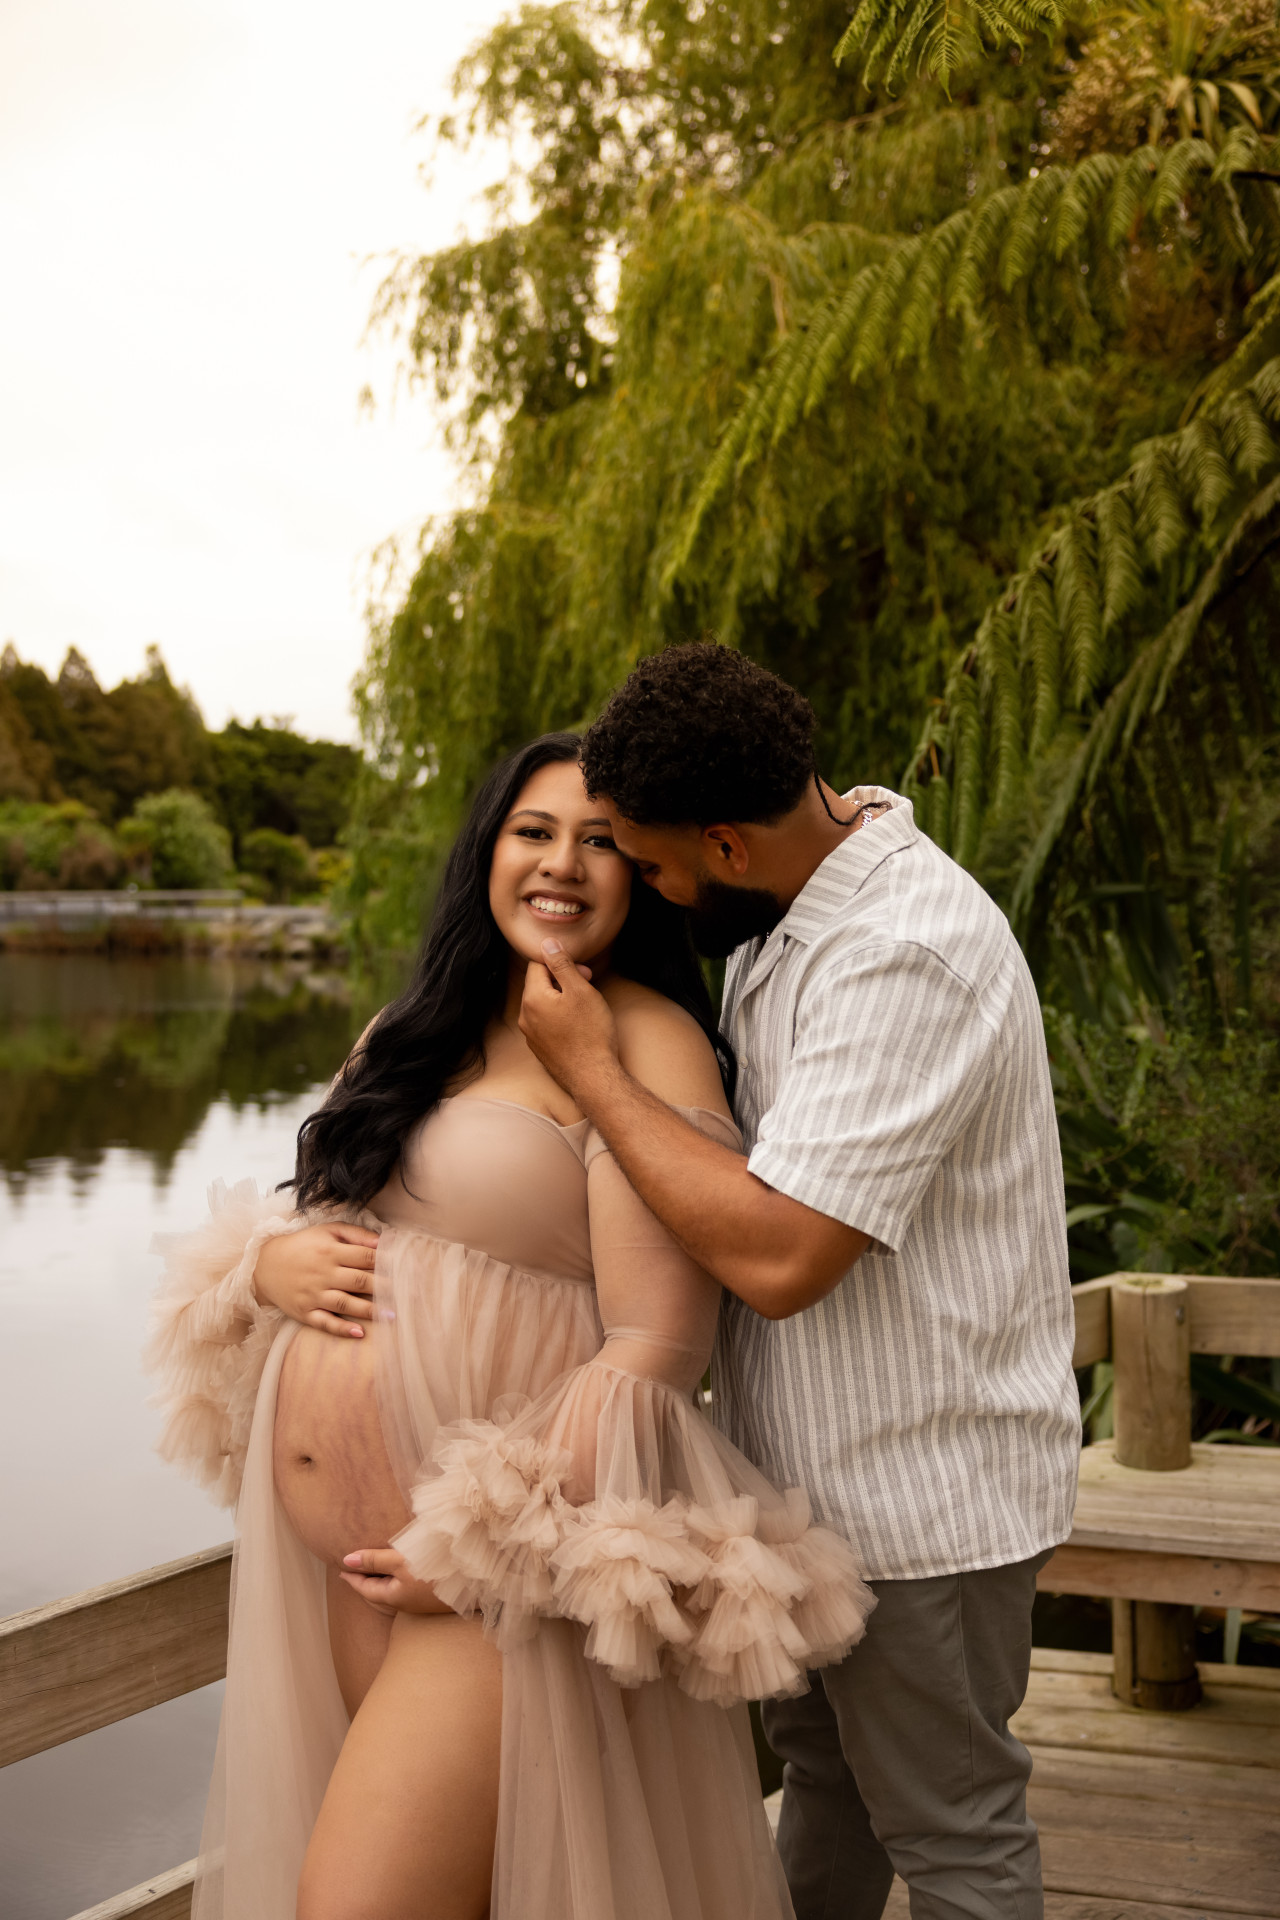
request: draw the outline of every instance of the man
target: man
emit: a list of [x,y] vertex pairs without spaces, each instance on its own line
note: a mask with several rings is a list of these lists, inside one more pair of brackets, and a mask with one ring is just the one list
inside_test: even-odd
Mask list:
[[730,954],[722,1026],[738,1055],[736,1114],[750,1155],[746,1161],[704,1138],[620,1068],[607,1004],[549,940],[546,970],[530,967],[521,1024],[534,1050],[598,1128],[645,1202],[728,1291],[713,1370],[713,1413],[731,1439],[778,1483],[804,1485],[819,1518],[849,1538],[879,1599],[863,1642],[798,1700],[765,1704],[764,1728],[786,1766],[779,1844],[799,1920],[877,1920],[897,1869],[908,1884],[915,1920],[1032,1920],[1042,1912],[1038,1843],[1024,1803],[1030,1759],[1007,1725],[1026,1692],[1035,1573],[1070,1528],[1079,1446],[1061,1166],[1038,998],[1008,923],[976,883],[917,831],[909,802],[880,787],[837,796],[814,771],[811,708],[794,690],[731,650],[697,644],[647,659],[617,692],[584,742],[584,775],[643,879],[688,910],[703,952]]

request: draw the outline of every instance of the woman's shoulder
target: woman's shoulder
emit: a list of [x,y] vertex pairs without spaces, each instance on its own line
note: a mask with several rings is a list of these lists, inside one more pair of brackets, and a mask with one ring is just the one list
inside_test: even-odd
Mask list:
[[631,1075],[672,1105],[702,1107],[727,1115],[729,1111],[716,1057],[711,1041],[691,1014],[656,990],[625,979],[610,980],[603,990],[615,1017],[621,1063]]

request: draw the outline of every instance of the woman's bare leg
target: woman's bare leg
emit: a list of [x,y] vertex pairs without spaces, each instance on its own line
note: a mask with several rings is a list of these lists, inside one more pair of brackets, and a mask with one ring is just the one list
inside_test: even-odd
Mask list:
[[399,1616],[394,1621],[388,1652],[352,1723],[328,1787],[304,1862],[298,1891],[297,1920],[483,1920],[488,1913],[497,1820],[501,1703],[501,1657],[483,1635],[479,1622],[451,1616]]
[[330,1646],[337,1680],[348,1714],[354,1718],[386,1656],[393,1622],[391,1617],[376,1610],[341,1579],[333,1567],[325,1569]]

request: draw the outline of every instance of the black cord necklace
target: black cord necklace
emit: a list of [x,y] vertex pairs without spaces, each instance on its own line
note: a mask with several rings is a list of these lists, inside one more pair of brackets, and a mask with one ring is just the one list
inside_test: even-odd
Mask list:
[[864,824],[867,815],[875,815],[887,809],[887,803],[879,802],[864,803],[856,809],[848,820],[842,820],[834,814],[826,798],[820,777],[815,767],[813,776],[814,783],[825,811],[834,824],[847,828],[852,827],[856,829]]

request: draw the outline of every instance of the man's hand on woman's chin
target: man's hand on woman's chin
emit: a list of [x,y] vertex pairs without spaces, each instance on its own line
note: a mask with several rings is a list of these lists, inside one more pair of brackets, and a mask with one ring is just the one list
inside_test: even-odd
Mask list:
[[613,1014],[602,994],[589,983],[589,969],[576,965],[557,941],[543,941],[544,962],[531,962],[527,969],[519,1025],[533,1053],[557,1081],[582,1105],[596,1074],[617,1062],[617,1035]]

